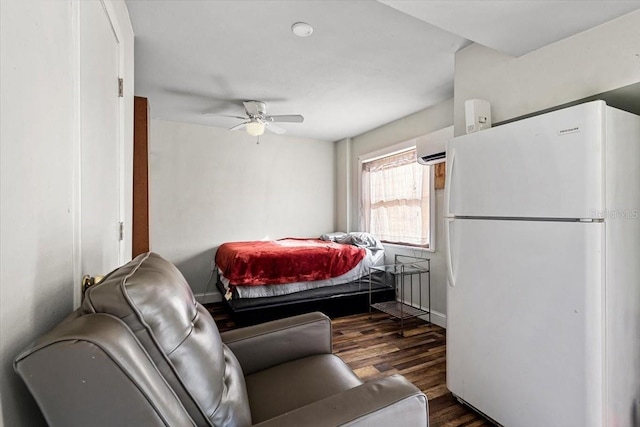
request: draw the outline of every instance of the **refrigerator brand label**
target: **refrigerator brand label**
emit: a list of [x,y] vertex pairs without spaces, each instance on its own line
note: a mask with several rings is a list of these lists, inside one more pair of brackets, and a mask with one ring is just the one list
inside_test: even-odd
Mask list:
[[558,130],[558,135],[563,135],[571,133],[579,132],[580,131],[580,127],[578,126],[567,128]]

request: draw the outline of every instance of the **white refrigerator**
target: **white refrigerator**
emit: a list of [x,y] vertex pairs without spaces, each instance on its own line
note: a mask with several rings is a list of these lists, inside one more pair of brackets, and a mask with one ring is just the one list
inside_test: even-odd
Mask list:
[[447,290],[447,386],[456,397],[503,426],[607,426],[611,427],[640,426],[640,117],[607,106],[603,101],[595,101],[506,124],[498,127],[454,138],[448,142],[445,200],[448,281]]

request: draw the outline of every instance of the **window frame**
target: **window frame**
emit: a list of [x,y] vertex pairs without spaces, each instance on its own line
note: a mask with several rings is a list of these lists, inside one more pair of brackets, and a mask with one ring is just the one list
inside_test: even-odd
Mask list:
[[[409,140],[394,144],[390,146],[367,153],[362,154],[358,157],[357,170],[357,179],[358,189],[357,193],[358,199],[358,228],[362,229],[364,224],[363,217],[363,206],[362,169],[364,163],[379,159],[413,149],[416,149],[416,145],[417,137]],[[435,188],[434,165],[421,165],[422,167],[427,168],[430,175],[429,184],[429,246],[415,245],[406,243],[384,242],[384,245],[389,245],[397,247],[418,248],[425,251],[432,252],[436,252],[436,246],[435,242],[436,236],[436,219],[435,198],[436,200]]]

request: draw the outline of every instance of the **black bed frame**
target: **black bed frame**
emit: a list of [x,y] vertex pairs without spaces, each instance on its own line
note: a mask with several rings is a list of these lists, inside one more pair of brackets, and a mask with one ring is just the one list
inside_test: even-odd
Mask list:
[[[346,284],[308,290],[280,296],[255,298],[233,298],[229,300],[224,299],[231,311],[233,320],[239,325],[249,325],[271,320],[314,311],[320,311],[332,318],[342,316],[366,312],[369,308],[369,277],[363,278]],[[371,303],[393,300],[395,296],[395,289],[393,276],[387,273],[377,273],[372,275],[371,298]],[[223,296],[226,290],[218,278],[216,285]]]

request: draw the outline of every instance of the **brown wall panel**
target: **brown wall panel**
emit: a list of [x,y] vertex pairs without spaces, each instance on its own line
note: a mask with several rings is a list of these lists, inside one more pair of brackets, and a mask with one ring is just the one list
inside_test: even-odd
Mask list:
[[142,253],[149,251],[149,225],[148,180],[148,152],[149,118],[149,108],[147,98],[139,97],[134,97],[134,142],[133,165],[133,197],[132,256],[134,257]]

